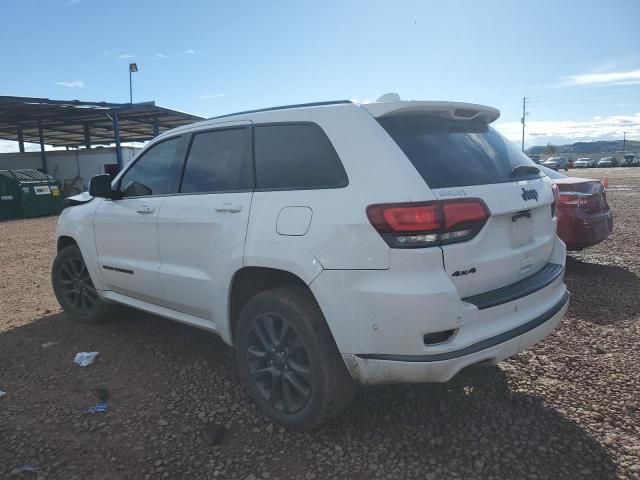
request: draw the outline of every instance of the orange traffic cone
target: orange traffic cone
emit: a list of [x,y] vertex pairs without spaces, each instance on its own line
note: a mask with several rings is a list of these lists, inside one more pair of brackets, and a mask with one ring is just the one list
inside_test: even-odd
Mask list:
[[608,189],[608,177],[604,177],[603,182],[604,188],[607,189]]

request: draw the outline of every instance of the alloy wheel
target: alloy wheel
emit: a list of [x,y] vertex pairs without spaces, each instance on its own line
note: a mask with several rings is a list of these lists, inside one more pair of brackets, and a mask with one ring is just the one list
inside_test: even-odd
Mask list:
[[281,315],[274,313],[264,313],[255,318],[249,330],[246,352],[250,374],[261,395],[274,408],[285,413],[294,413],[305,407],[311,397],[312,385],[312,372],[307,352],[300,337],[292,325]]
[[67,302],[77,310],[82,313],[86,313],[92,309],[98,300],[98,296],[95,288],[92,282],[85,264],[83,260],[78,258],[70,258],[60,265],[59,283],[62,294]]

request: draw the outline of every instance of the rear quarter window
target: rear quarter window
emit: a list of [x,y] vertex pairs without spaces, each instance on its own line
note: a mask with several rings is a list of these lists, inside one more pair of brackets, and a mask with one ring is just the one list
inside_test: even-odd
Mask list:
[[535,163],[524,154],[512,143],[492,128],[480,121],[468,121],[450,120],[428,115],[402,115],[378,118],[379,123],[403,151],[430,188],[443,188],[502,183],[531,178],[540,178],[540,173],[521,171],[516,175],[512,173],[516,167],[525,165],[535,167]]
[[317,124],[285,124],[277,124],[255,125],[254,132],[256,183],[256,190],[284,190],[307,189],[340,188],[348,184],[346,173],[336,152],[323,130]]

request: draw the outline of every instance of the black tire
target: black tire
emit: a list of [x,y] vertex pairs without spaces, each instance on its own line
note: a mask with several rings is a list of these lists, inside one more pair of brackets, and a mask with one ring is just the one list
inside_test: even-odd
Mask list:
[[113,312],[114,306],[103,301],[98,295],[88,272],[80,250],[77,246],[73,245],[59,251],[52,265],[52,280],[54,292],[59,303],[67,314],[76,320],[86,323],[100,323],[109,318]]
[[261,412],[288,429],[296,431],[310,430],[341,412],[351,404],[355,391],[355,385],[340,355],[320,309],[310,292],[301,286],[289,285],[264,291],[251,298],[242,308],[235,330],[235,347],[239,376]]

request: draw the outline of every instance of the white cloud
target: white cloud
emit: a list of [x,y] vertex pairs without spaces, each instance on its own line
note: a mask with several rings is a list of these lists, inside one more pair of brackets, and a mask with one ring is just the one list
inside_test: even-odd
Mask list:
[[578,75],[574,75],[566,77],[566,85],[573,86],[596,85],[631,85],[640,83],[640,69],[636,70],[623,72],[591,73]]
[[71,88],[84,88],[85,86],[84,82],[80,80],[76,80],[72,81],[63,81],[55,82],[55,84],[61,86]]
[[166,55],[162,53],[156,53],[155,56],[155,58],[162,59],[167,58],[167,55]]
[[203,94],[205,95],[201,95],[197,98],[202,99],[213,99],[217,98],[224,97],[224,94]]
[[[621,139],[625,131],[628,138],[640,138],[640,112],[629,115],[616,115],[605,117],[596,116],[591,120],[577,121],[573,120],[553,121],[528,121],[525,130],[525,145],[543,145],[549,142],[558,144],[597,140]],[[522,127],[519,121],[496,123],[495,127],[504,135],[511,140],[518,143],[521,141]]]
[[66,0],[64,4],[65,7],[72,6],[83,2],[86,0]]
[[131,59],[136,58],[136,56],[132,54],[128,54],[128,53],[126,54],[122,54],[117,57],[119,59]]
[[[11,141],[7,140],[0,140],[0,153],[4,153],[19,152],[19,146],[18,142]],[[35,151],[39,151],[41,147],[37,144],[25,143],[25,152]]]
[[198,55],[202,54],[202,51],[192,49],[188,49],[184,51],[184,54],[189,55]]

